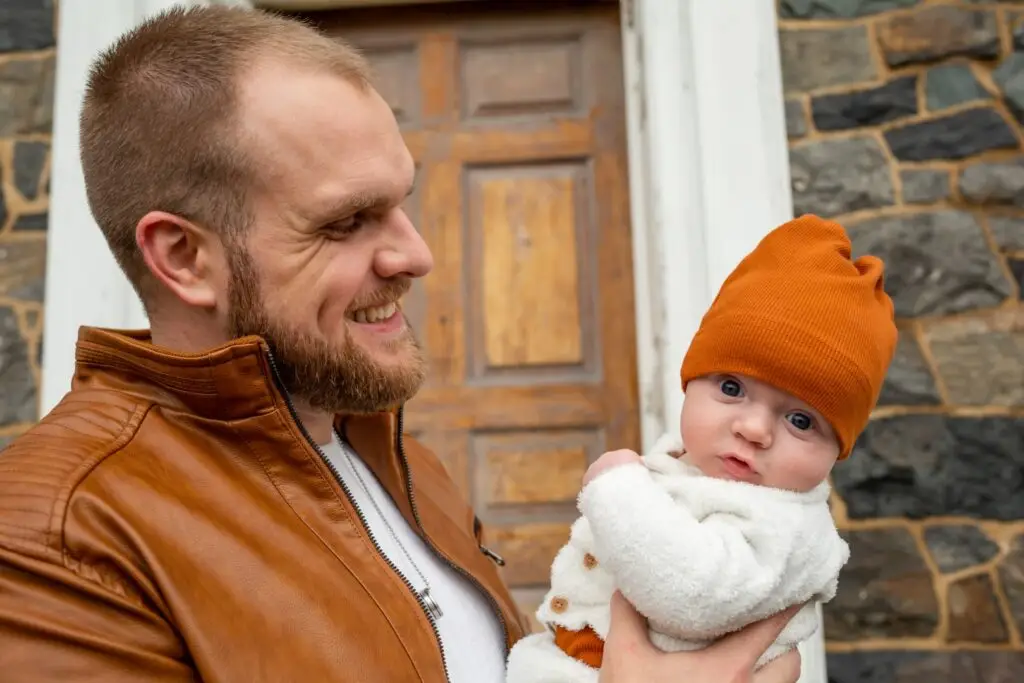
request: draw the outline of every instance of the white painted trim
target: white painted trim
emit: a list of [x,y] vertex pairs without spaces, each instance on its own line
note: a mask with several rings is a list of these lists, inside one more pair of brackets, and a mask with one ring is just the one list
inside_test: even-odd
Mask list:
[[[668,426],[676,424],[682,403],[677,369],[700,319],[725,276],[771,227],[788,219],[792,212],[774,3],[738,0],[623,0],[623,40],[636,302],[636,320],[643,442],[647,447]],[[145,328],[147,320],[131,287],[116,266],[88,210],[78,155],[78,117],[89,63],[99,51],[149,13],[174,4],[173,0],[62,0],[60,16],[43,370],[42,411],[49,411],[66,391],[73,371],[75,342],[79,324]],[[824,648],[821,637],[803,649],[803,683],[826,683]]]
[[[644,447],[649,447],[663,430],[676,427],[683,399],[677,370],[703,315],[727,275],[770,229],[792,217],[789,169],[775,3],[740,0],[623,0],[622,24],[633,239],[638,370]],[[800,683],[827,683],[823,631],[820,627],[815,637],[800,647],[803,663]]]
[[653,207],[651,170],[649,162],[647,108],[650,103],[646,95],[649,85],[645,80],[641,39],[635,25],[635,15],[630,6],[623,4],[621,46],[622,50],[626,117],[626,132],[633,268],[635,299],[634,303],[637,350],[637,372],[640,401],[641,440],[644,449],[650,448],[665,429],[667,412],[661,380],[663,376],[661,348],[664,342],[661,334],[665,317],[662,281],[662,263],[658,244],[653,233],[655,218],[649,215],[649,207]]
[[136,19],[134,0],[65,0],[60,7],[52,159],[50,215],[48,233],[41,401],[41,411],[48,412],[67,390],[74,367],[74,346],[79,324],[120,325],[128,319],[128,294],[134,295],[112,257],[88,209],[79,158],[78,119],[89,65],[97,52],[112,41]]
[[638,361],[644,449],[649,448],[662,432],[677,425],[682,402],[677,372],[687,346],[707,305],[706,247],[703,243],[703,190],[699,173],[701,148],[696,137],[700,128],[690,120],[696,109],[692,64],[687,54],[683,2],[645,4],[642,0],[623,4],[623,39],[631,192]]

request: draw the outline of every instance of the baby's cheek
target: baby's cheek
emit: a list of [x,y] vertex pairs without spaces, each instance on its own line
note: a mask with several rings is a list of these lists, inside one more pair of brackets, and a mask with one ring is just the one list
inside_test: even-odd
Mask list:
[[685,420],[681,428],[681,435],[684,446],[693,459],[714,449],[714,428],[710,423],[695,419]]
[[814,488],[826,478],[830,470],[828,466],[818,458],[793,458],[785,462],[777,463],[778,467],[773,468],[772,486],[799,491],[808,491]]

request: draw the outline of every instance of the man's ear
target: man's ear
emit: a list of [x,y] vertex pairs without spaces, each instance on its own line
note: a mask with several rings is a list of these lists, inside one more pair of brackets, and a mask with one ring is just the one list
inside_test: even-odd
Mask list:
[[217,238],[208,231],[181,217],[164,212],[154,211],[145,215],[136,226],[136,242],[151,273],[176,296],[188,305],[203,308],[213,308],[217,302],[217,289],[215,285],[213,268],[219,252]]

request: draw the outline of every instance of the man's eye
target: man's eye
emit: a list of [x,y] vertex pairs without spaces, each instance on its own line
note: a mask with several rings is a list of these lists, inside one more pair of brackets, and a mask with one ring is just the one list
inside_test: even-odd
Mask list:
[[357,230],[362,222],[361,215],[357,214],[347,218],[332,222],[326,226],[326,231],[335,236],[345,236]]
[[814,423],[813,418],[802,412],[794,412],[787,415],[787,418],[793,426],[799,430],[804,431],[811,429]]

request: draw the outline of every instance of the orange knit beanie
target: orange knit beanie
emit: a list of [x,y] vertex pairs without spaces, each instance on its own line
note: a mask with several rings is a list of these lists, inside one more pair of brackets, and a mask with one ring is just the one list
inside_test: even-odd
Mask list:
[[722,373],[745,375],[772,385],[806,402],[824,416],[838,436],[841,458],[847,457],[876,403],[897,342],[893,305],[883,288],[884,267],[881,260],[868,254],[852,261],[850,241],[841,225],[809,214],[783,224],[768,234],[728,277],[705,316],[685,356],[681,370],[683,390],[691,379]]

